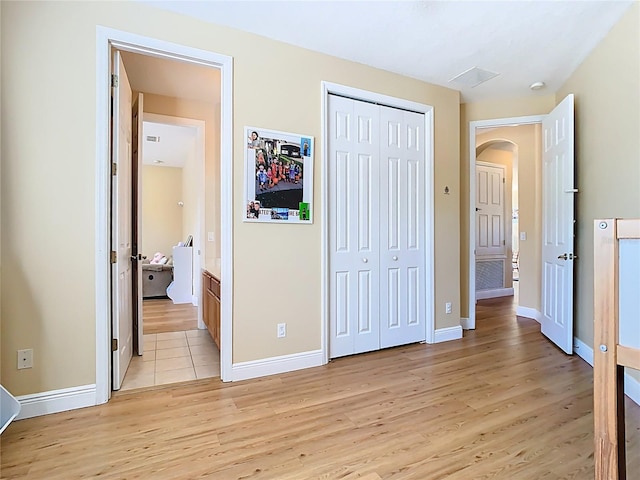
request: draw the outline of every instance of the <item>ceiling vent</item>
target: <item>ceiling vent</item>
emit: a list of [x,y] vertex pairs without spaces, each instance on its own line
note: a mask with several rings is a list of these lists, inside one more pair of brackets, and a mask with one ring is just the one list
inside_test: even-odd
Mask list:
[[499,73],[493,72],[476,67],[473,67],[458,75],[450,80],[449,79],[449,83],[457,83],[464,86],[468,87],[473,88],[499,75]]
[[159,136],[155,136],[149,135],[145,137],[148,142],[152,142],[157,143],[160,141],[160,137]]

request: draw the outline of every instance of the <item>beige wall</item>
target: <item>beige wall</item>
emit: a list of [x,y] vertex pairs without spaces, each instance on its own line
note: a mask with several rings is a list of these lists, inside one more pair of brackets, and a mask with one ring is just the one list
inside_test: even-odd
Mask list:
[[[2,115],[0,115],[0,253],[2,250],[2,194],[2,157],[3,153],[2,146]],[[2,358],[2,340],[1,342],[2,334],[2,290],[1,286],[2,278],[2,255],[0,255],[0,361]],[[0,113],[2,110],[2,63],[0,60]],[[0,27],[2,24],[2,9],[0,6]],[[2,36],[0,32],[0,53],[2,50]],[[0,368],[0,383],[2,383],[2,372]]]
[[593,347],[593,288],[594,280],[593,219],[617,217],[640,218],[640,6],[636,2],[620,21],[579,67],[557,93],[556,99],[558,103],[569,93],[575,93],[576,133],[576,176],[579,193],[576,197],[576,246],[579,259],[576,263],[575,280],[575,335],[588,345]]
[[[241,223],[245,207],[242,200],[244,125],[307,133],[321,140],[320,81],[326,80],[427,104],[435,107],[435,243],[436,327],[459,325],[459,308],[460,152],[460,122],[459,93],[447,89],[222,27],[214,26],[135,2],[2,2],[2,69],[5,73],[2,84],[2,116],[13,121],[3,125],[2,228],[2,381],[17,395],[95,383],[95,332],[96,122],[96,24],[233,56],[234,60],[234,165],[233,180],[234,204],[234,315],[233,334],[234,362],[240,362],[319,349],[321,336],[320,303],[321,194],[318,180],[314,192],[314,224],[310,226]],[[266,244],[286,243],[295,262],[277,264],[268,269],[257,268],[253,261],[256,241]],[[275,283],[297,294],[276,308],[264,308],[264,303],[254,301],[257,294]],[[19,348],[35,348],[33,370],[15,370],[15,351]],[[304,66],[282,75],[255,75],[283,62]],[[276,323],[287,322],[287,338],[276,339]],[[321,151],[317,147],[314,177],[319,178]],[[444,315],[444,301],[454,302],[453,315]],[[284,112],[280,106],[286,101],[293,105]],[[450,186],[451,194],[443,195],[444,185]],[[64,258],[64,262],[42,259]]]
[[151,259],[156,252],[160,252],[167,256],[172,255],[172,247],[185,238],[183,234],[183,207],[178,206],[178,202],[182,200],[182,181],[183,175],[182,168],[166,167],[144,165],[142,169],[142,254]]
[[[461,282],[461,317],[468,317],[468,310],[469,298],[468,294],[469,270],[468,259],[469,253],[469,234],[468,230],[469,222],[469,122],[474,121],[547,114],[555,107],[555,97],[551,95],[533,97],[515,98],[489,102],[479,102],[460,105],[461,112],[460,119],[461,123],[460,136],[461,153],[460,170],[462,192],[460,206],[461,230],[460,240]],[[520,178],[525,178],[524,173],[520,172]],[[520,283],[521,293],[524,289],[522,283]],[[520,182],[520,188],[524,187],[524,182]],[[520,304],[524,306],[520,297]],[[520,197],[524,195],[521,190]],[[540,304],[538,299],[535,304]],[[525,228],[531,228],[528,224]]]

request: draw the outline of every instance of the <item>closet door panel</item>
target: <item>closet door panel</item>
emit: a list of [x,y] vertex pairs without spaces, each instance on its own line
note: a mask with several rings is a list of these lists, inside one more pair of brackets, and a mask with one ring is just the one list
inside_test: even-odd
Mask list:
[[380,294],[381,312],[390,316],[381,320],[381,348],[423,341],[426,337],[425,287],[426,281],[424,268],[425,254],[425,206],[424,192],[425,188],[424,144],[424,120],[422,115],[386,107],[380,107],[381,136],[389,135],[381,141],[381,163],[387,166],[388,177],[381,179],[380,199],[381,211],[386,213],[381,217],[380,227],[382,243],[380,260],[381,276]]
[[330,354],[331,358],[379,349],[379,308],[377,299],[379,286],[379,220],[377,182],[379,167],[377,162],[378,140],[378,110],[374,105],[330,95],[329,108],[330,115],[328,147],[329,153],[328,177],[329,189],[329,239],[330,269],[329,288]]

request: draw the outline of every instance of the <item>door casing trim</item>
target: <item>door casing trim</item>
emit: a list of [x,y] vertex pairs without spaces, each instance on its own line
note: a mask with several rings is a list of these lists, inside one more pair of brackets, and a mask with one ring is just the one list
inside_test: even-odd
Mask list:
[[109,262],[110,234],[110,184],[111,180],[109,131],[110,119],[110,53],[113,48],[145,55],[190,62],[219,69],[221,73],[220,158],[221,184],[221,276],[223,280],[221,284],[221,378],[224,382],[232,379],[232,330],[233,280],[232,276],[233,240],[232,215],[233,211],[232,194],[233,169],[232,152],[233,61],[232,57],[101,26],[96,26],[96,188],[95,267],[96,324],[96,404],[106,403],[110,399],[111,343],[110,266]]

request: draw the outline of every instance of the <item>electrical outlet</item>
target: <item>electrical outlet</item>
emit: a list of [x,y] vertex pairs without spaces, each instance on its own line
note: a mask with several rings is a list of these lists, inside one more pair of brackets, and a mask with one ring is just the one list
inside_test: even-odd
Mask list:
[[445,313],[447,314],[451,314],[452,312],[452,304],[451,302],[447,302],[445,305]]
[[215,241],[215,237],[214,232],[208,232],[207,239],[209,242],[213,242]]
[[525,232],[520,232],[520,240],[522,241],[526,241],[527,239],[527,233]]
[[33,349],[26,349],[22,350],[17,350],[17,368],[22,369],[33,368]]
[[278,338],[282,338],[286,337],[286,323],[279,323],[277,326],[277,336]]

